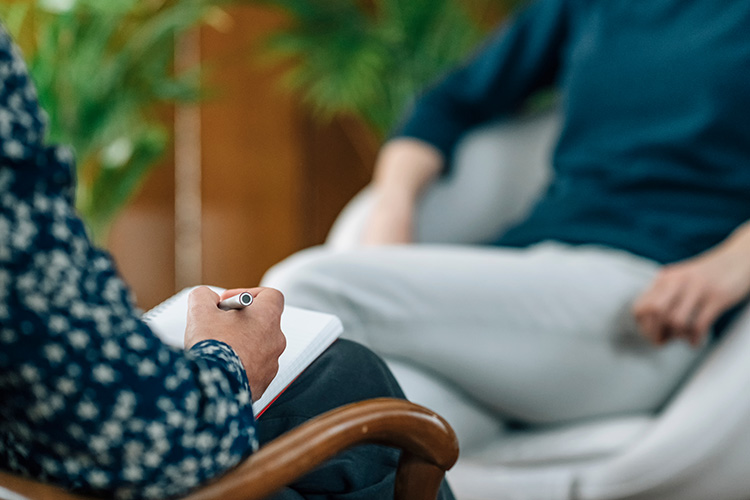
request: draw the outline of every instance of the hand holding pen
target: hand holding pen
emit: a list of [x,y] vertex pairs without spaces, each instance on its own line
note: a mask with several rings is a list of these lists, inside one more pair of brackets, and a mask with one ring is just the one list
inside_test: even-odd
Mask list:
[[[208,287],[202,286],[191,291],[188,298],[187,324],[185,332],[185,349],[190,349],[204,340],[214,340],[227,344],[238,356],[246,373],[253,400],[260,397],[278,371],[278,359],[286,346],[286,340],[280,328],[280,320],[284,305],[283,295],[277,290],[265,287],[225,290],[220,296]],[[233,299],[227,304],[230,309],[240,308],[233,313],[224,311],[216,305],[228,299]],[[253,311],[243,310],[251,303]],[[250,297],[240,297],[246,292]]]
[[241,309],[252,304],[253,300],[253,296],[248,292],[242,292],[242,293],[232,296],[223,300],[218,303],[219,308],[226,311],[234,309]]

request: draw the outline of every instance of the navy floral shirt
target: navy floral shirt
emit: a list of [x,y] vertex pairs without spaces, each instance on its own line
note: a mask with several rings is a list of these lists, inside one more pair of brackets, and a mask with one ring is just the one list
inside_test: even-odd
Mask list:
[[44,146],[45,120],[24,63],[8,34],[0,27],[0,469],[89,493],[106,492],[120,498],[161,498],[178,495],[234,466],[257,447],[249,386],[239,358],[227,344],[206,340],[186,352],[163,345],[142,321],[108,254],[92,246],[72,205],[74,183],[72,154],[64,148]]

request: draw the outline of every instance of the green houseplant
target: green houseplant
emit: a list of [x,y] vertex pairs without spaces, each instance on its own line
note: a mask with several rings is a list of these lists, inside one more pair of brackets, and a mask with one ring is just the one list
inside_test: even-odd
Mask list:
[[464,58],[478,44],[489,28],[524,0],[254,0],[259,3],[284,9],[291,21],[267,40],[266,52],[274,60],[284,61],[288,66],[285,78],[286,86],[296,92],[324,120],[340,114],[354,115],[362,119],[381,138],[393,127],[409,102],[424,86]]
[[[199,68],[174,73],[174,43],[180,36],[220,15],[219,8],[239,0],[0,0],[0,16],[23,50],[40,93],[40,99],[50,118],[49,140],[74,146],[78,167],[77,207],[97,243],[105,243],[111,224],[168,147],[170,133],[159,115],[160,105],[195,101],[201,95]],[[284,9],[290,22],[272,35],[262,53],[287,62],[286,82],[325,120],[341,113],[359,117],[380,137],[392,127],[411,98],[432,79],[464,57],[498,18],[521,0],[243,0]]]
[[4,0],[0,6],[5,24],[21,46],[38,89],[40,100],[49,117],[49,141],[72,145],[76,153],[78,168],[77,207],[95,240],[103,245],[114,219],[164,153],[169,143],[169,132],[159,115],[160,105],[193,101],[200,96],[199,69],[193,68],[178,74],[173,70],[175,40],[211,18],[221,0],[38,0],[24,2]]

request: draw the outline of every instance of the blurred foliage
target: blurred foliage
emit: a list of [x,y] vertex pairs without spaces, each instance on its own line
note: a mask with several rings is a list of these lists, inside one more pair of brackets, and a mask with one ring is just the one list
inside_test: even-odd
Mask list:
[[509,10],[525,0],[0,0],[0,17],[21,46],[39,91],[40,100],[50,119],[48,141],[73,145],[78,163],[77,207],[97,243],[104,244],[112,222],[161,158],[170,143],[169,129],[163,119],[165,104],[194,102],[201,96],[200,67],[174,72],[175,40],[202,24],[225,19],[222,6],[245,2],[283,9],[290,19],[286,26],[272,34],[264,51],[272,60],[286,62],[285,82],[324,119],[343,114],[358,116],[382,137],[392,127],[412,98],[438,75],[464,58],[494,24]]
[[159,114],[161,104],[196,101],[200,94],[200,68],[190,68],[178,74],[174,70],[175,39],[216,16],[221,0],[1,0],[0,15],[9,31],[20,44],[38,89],[41,103],[49,116],[49,141],[73,145],[78,163],[77,206],[95,240],[104,244],[111,223],[164,153],[170,142],[169,132]]
[[290,63],[283,82],[313,108],[317,116],[325,120],[342,113],[361,117],[381,138],[392,128],[416,94],[442,73],[465,58],[493,26],[511,9],[521,4],[522,0],[256,0],[255,3],[278,7],[288,13],[291,22],[268,39],[266,49],[272,60]]

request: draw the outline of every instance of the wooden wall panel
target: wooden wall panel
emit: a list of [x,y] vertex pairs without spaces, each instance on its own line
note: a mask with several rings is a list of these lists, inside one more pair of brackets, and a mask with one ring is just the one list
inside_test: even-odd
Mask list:
[[174,293],[174,167],[172,159],[169,157],[153,171],[134,200],[117,220],[110,235],[108,246],[118,266],[120,272],[135,294],[139,307],[149,309]]
[[[260,65],[258,51],[260,40],[285,21],[280,12],[257,6],[244,6],[231,9],[231,22],[222,32],[208,27],[200,33],[200,52],[209,69],[206,83],[212,94],[201,104],[202,220],[202,283],[227,287],[255,286],[269,267],[298,250],[322,242],[335,217],[346,202],[369,181],[377,144],[366,128],[353,119],[338,119],[325,126],[314,120],[296,98],[282,89],[279,83],[280,68]],[[113,231],[109,246],[125,278],[135,291],[140,307],[148,309],[175,292],[174,251],[174,165],[171,157],[146,183],[142,192],[120,218]]]
[[371,180],[372,169],[379,144],[373,134],[362,123],[351,117],[340,117],[325,125],[307,116],[303,119],[305,131],[302,140],[305,160],[304,179],[305,187],[303,195],[305,209],[302,215],[305,225],[304,246],[312,246],[323,242],[335,218],[347,202]]
[[204,29],[201,44],[202,58],[222,65],[213,72],[208,85],[218,93],[202,105],[203,274],[204,282],[227,287],[256,285],[267,268],[285,256],[302,247],[300,214],[303,184],[300,175],[304,167],[299,137],[300,133],[297,107],[290,96],[277,89],[278,74],[267,67],[260,67],[252,53],[266,34],[285,20],[279,13],[255,6],[243,6],[230,11],[234,22],[226,33]]

